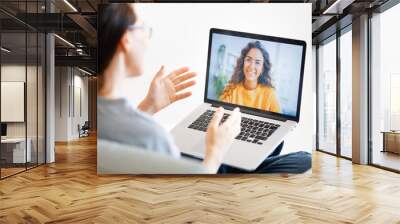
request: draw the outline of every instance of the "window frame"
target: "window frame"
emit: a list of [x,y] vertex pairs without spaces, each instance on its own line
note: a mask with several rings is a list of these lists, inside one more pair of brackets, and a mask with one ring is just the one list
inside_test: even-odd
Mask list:
[[[15,20],[23,23],[24,29],[19,32],[25,36],[25,50],[24,48],[25,56],[25,80],[24,111],[24,126],[25,133],[24,137],[25,141],[25,165],[22,170],[4,176],[2,172],[2,168],[0,165],[0,181],[38,167],[47,163],[47,109],[47,83],[46,79],[47,75],[47,46],[48,42],[47,37],[48,33],[37,29],[22,21],[15,17],[11,16]],[[27,158],[28,136],[28,119],[27,102],[28,64],[28,34],[32,34],[36,36],[36,50],[35,48],[36,58],[33,63],[36,67],[35,76],[36,74],[36,90],[34,94],[36,98],[36,120],[35,124],[36,134],[33,138],[36,138],[37,143],[36,148],[36,161],[28,166]],[[42,77],[43,91],[42,96],[45,96],[42,100],[43,105],[40,106],[44,109],[44,114],[41,121],[43,125],[43,142],[42,149],[43,155],[41,155],[43,162],[39,162],[39,112],[39,83],[38,79],[39,71],[39,34],[43,34],[40,40],[43,45],[40,52],[44,54],[41,55],[43,63],[41,72]],[[39,13],[39,3],[44,1],[37,0],[30,2],[36,4],[36,13]],[[0,83],[1,81],[1,67],[3,66],[2,61],[2,56],[0,53]],[[25,21],[27,14],[27,7],[28,1],[22,1],[25,5]],[[2,39],[2,34],[10,32],[0,30],[0,46]],[[2,13],[3,12],[9,13],[1,8]],[[44,11],[48,12],[48,6]],[[0,145],[0,156],[1,154],[1,143]],[[0,112],[1,110],[1,104],[0,106]]]
[[[342,155],[341,150],[341,119],[340,114],[341,110],[340,106],[341,100],[340,94],[341,88],[340,90],[341,78],[341,67],[340,62],[341,58],[340,51],[340,37],[348,32],[352,32],[352,23],[350,23],[333,34],[316,44],[316,151],[322,152],[348,160],[352,161],[352,158]],[[320,123],[319,114],[319,98],[320,100],[319,91],[320,83],[319,76],[320,78],[319,69],[319,48],[321,44],[326,44],[332,41],[336,41],[336,62],[335,60],[336,66],[336,152],[334,153],[330,152],[319,147],[319,121]]]

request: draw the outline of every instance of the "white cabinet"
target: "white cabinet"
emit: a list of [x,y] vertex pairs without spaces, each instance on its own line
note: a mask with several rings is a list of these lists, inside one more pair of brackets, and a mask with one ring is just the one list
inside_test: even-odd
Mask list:
[[[31,162],[32,158],[31,147],[32,149],[32,143],[31,139],[28,138],[26,142],[27,143],[26,152],[25,149],[25,138],[9,138],[5,139],[2,139],[1,142],[2,146],[6,146],[7,148],[11,147],[12,151],[12,163],[20,163]],[[27,161],[24,160],[27,159]]]
[[24,122],[24,104],[25,82],[1,82],[1,122]]

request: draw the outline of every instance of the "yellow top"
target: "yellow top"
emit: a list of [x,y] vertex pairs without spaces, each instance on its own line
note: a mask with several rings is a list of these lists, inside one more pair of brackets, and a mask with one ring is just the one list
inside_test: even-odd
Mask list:
[[238,84],[232,84],[228,83],[220,96],[220,100],[224,102],[241,105],[253,108],[274,112],[280,112],[280,106],[275,93],[274,89],[262,84],[257,84],[257,87],[253,90],[249,90],[244,87],[242,82]]

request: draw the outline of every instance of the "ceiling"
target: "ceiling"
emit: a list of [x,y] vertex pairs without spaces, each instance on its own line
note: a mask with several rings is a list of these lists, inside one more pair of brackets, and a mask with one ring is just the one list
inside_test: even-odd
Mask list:
[[[97,7],[99,3],[120,2],[130,2],[125,0],[48,0],[47,10],[45,0],[38,1],[6,0],[1,0],[0,5],[0,24],[2,32],[2,45],[13,51],[6,56],[23,57],[28,51],[28,56],[36,51],[36,41],[31,41],[32,37],[25,39],[25,31],[54,32],[61,38],[55,38],[56,52],[56,62],[60,65],[68,64],[78,66],[84,66],[79,64],[81,61],[88,69],[96,71],[96,47]],[[261,0],[239,1],[233,2],[258,2],[281,3],[312,3],[313,42],[315,43],[330,35],[335,31],[337,25],[337,21],[347,17],[351,24],[351,17],[367,10],[375,8],[388,0]],[[159,0],[151,1],[145,0],[135,2],[170,2],[172,1]],[[25,49],[26,42],[28,45],[27,51]],[[51,7],[53,13],[48,13]],[[67,43],[61,39],[67,40],[70,44]],[[222,0],[222,2],[231,2],[233,1],[226,1]],[[175,2],[184,2],[176,0]],[[2,51],[2,55],[6,54]]]

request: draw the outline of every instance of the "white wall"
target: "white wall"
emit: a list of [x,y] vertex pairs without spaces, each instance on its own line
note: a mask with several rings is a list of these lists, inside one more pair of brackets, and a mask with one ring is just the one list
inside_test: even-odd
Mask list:
[[[2,65],[1,68],[1,80],[4,81],[18,81],[25,82],[26,67],[21,65]],[[25,123],[23,122],[13,122],[7,124],[7,137],[25,137]],[[2,108],[2,110],[4,109],[6,108]]]
[[[36,153],[40,153],[38,157],[40,163],[44,163],[44,147],[45,143],[44,134],[45,134],[44,127],[45,123],[44,118],[44,98],[43,79],[42,66],[28,66],[17,64],[6,64],[1,66],[1,81],[8,82],[24,82],[26,85],[26,108],[22,106],[22,113],[24,113],[26,109],[27,120],[23,122],[7,122],[7,137],[14,138],[14,137],[18,138],[25,137],[26,134],[31,143],[32,157],[34,162],[36,162]],[[8,110],[11,108],[3,108],[0,110]],[[2,95],[2,98],[7,98],[7,96]]]
[[68,86],[69,82],[68,69],[67,67],[56,67],[55,70],[55,141],[68,141],[68,126],[67,122],[68,112]]
[[146,4],[136,4],[136,10],[140,17],[145,23],[153,28],[153,36],[149,44],[145,62],[145,73],[142,77],[130,80],[120,89],[130,99],[132,103],[137,105],[146,93],[149,84],[153,76],[161,65],[166,65],[166,72],[181,66],[188,66],[198,73],[197,85],[192,88],[193,94],[190,100],[185,100],[177,103],[156,115],[156,119],[168,129],[171,129],[203,101],[209,30],[212,27],[242,31],[303,40],[307,41],[307,50],[302,100],[301,117],[298,128],[289,135],[284,143],[286,152],[304,150],[311,151],[313,144],[313,130],[315,121],[314,116],[315,110],[313,98],[311,61],[311,4],[186,4]]
[[[55,96],[55,141],[67,141],[79,138],[78,137],[78,124],[83,125],[84,122],[88,120],[88,78],[83,76],[83,75],[79,70],[69,67],[56,67]],[[82,106],[82,113],[80,113],[79,106]]]
[[74,87],[75,85],[74,92],[75,96],[73,96],[75,100],[75,105],[73,109],[75,110],[75,113],[73,113],[72,126],[72,133],[73,138],[77,138],[79,134],[77,128],[78,124],[83,125],[85,121],[88,121],[88,77],[83,77],[81,73],[76,74],[77,70],[75,70],[74,81]]
[[[37,118],[36,111],[37,104],[36,100],[36,79],[33,78],[33,76],[36,76],[36,66],[29,66],[25,67],[25,65],[14,65],[10,64],[8,65],[1,65],[1,81],[8,82],[14,82],[14,81],[26,83],[25,77],[27,72],[28,79],[30,88],[27,88],[27,97],[28,97],[27,101],[28,107],[27,116],[29,124],[28,125],[28,138],[29,134],[35,132],[36,136],[36,122]],[[7,122],[7,137],[25,137],[25,122]],[[3,110],[7,110],[7,108],[0,108]],[[6,97],[5,95],[1,97]]]

